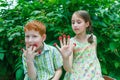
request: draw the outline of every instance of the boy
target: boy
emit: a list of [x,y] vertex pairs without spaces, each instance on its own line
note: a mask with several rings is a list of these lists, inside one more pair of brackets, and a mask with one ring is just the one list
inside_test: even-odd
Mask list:
[[24,80],[30,80],[28,79],[33,80],[59,80],[60,77],[62,73],[62,68],[61,68],[63,64],[62,63],[62,58],[58,50],[55,48],[49,45],[48,45],[44,42],[46,38],[46,29],[43,23],[40,22],[36,20],[29,22],[25,25],[24,29],[25,35],[25,39],[26,49],[23,49],[23,64],[25,76]]

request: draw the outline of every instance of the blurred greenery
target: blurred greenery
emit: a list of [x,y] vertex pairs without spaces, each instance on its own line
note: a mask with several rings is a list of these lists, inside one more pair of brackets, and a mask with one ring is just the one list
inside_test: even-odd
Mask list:
[[[24,47],[24,35],[23,28],[26,22],[36,19],[44,22],[47,28],[47,38],[46,43],[53,45],[54,42],[58,42],[57,37],[63,34],[69,34],[70,36],[74,36],[74,34],[71,28],[71,17],[74,11],[79,10],[86,10],[90,13],[91,17],[93,23],[94,33],[97,37],[98,45],[97,50],[97,54],[100,61],[103,75],[111,76],[112,77],[118,80],[120,79],[120,74],[119,76],[120,70],[120,18],[120,1],[118,0],[67,0],[17,0],[17,5],[11,9],[11,5],[9,1],[9,3],[4,0],[0,0],[0,51],[0,80],[23,80],[24,75],[23,72],[23,68],[21,60],[21,54],[22,56],[21,48]],[[61,79],[62,80],[63,79],[63,75]]]

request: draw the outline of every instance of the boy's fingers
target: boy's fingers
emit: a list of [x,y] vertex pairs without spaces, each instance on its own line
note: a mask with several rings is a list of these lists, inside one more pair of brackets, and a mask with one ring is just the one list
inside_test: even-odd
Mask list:
[[38,56],[38,52],[36,52],[33,54],[34,58],[37,54]]
[[32,46],[33,48],[32,49],[34,53],[36,49],[36,46]]
[[26,51],[23,47],[22,50],[25,57],[26,55]]
[[24,50],[26,49],[22,48],[23,53],[26,51]]
[[27,49],[31,50],[33,49],[33,46],[29,46],[31,47]]
[[59,36],[60,46],[63,46],[62,38],[63,37]]
[[28,51],[32,50],[32,46],[28,46],[30,47],[26,47],[27,52]]

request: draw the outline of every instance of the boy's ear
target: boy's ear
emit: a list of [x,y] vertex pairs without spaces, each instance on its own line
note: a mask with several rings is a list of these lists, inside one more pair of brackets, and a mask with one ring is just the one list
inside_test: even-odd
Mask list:
[[46,40],[46,34],[43,34],[42,38],[43,42]]

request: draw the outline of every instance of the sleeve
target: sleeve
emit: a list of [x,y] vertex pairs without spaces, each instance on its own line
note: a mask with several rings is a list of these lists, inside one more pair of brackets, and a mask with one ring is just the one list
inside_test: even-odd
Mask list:
[[93,40],[96,45],[97,43],[97,38],[94,34],[93,36]]
[[24,72],[25,75],[24,80],[29,80],[27,73],[27,65],[25,61],[27,60],[25,59],[24,55],[22,55],[22,60]]
[[63,62],[62,57],[59,51],[55,48],[53,50],[53,62],[55,69],[57,69],[63,66]]
[[27,65],[26,60],[23,54],[22,56],[22,60],[24,72],[25,75],[27,72]]

